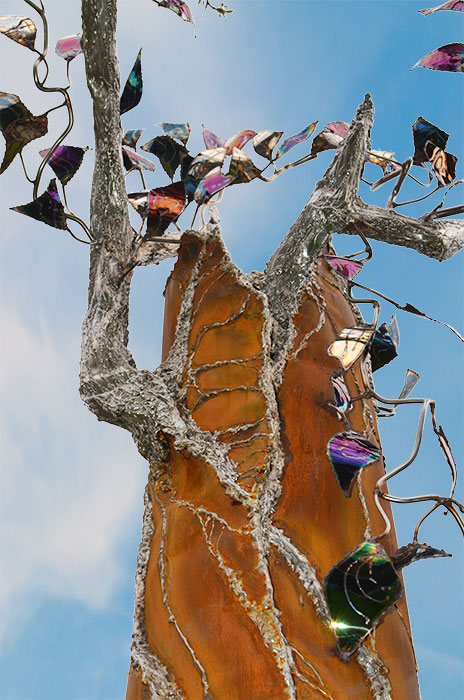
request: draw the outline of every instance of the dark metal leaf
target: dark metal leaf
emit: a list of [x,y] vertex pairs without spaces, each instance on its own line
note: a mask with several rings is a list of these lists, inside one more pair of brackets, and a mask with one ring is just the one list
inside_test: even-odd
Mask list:
[[36,219],[56,228],[63,229],[67,229],[66,217],[64,209],[57,191],[56,180],[52,178],[46,191],[39,197],[28,204],[11,207],[12,210]]
[[136,148],[136,145],[142,133],[143,129],[139,129],[137,130],[128,130],[125,134],[122,141],[123,145],[125,145],[131,148]]
[[396,550],[390,557],[393,565],[397,571],[401,570],[402,568],[421,559],[443,557],[449,557],[453,556],[442,549],[437,549],[426,544],[421,544],[418,542],[412,542]]
[[334,566],[329,572],[324,580],[323,587],[331,618],[331,626],[335,634],[339,649],[345,657],[349,657],[375,626],[401,596],[403,589],[395,568],[379,543],[363,542]]
[[184,156],[189,155],[186,148],[167,135],[163,135],[154,138],[142,146],[142,149],[153,154],[158,157],[163,168],[170,178],[172,179]]
[[140,49],[131,72],[126,82],[120,101],[120,114],[123,114],[137,106],[141,99],[143,90],[143,85],[141,65],[141,53],[142,49]]
[[14,41],[32,50],[34,49],[37,30],[36,26],[30,18],[20,16],[0,15],[0,32]]
[[[78,147],[61,145],[55,150],[48,163],[59,179],[62,185],[66,185],[78,170],[82,163],[85,153],[89,147]],[[45,149],[39,152],[43,159],[48,155],[50,149]]]
[[48,130],[48,118],[46,114],[34,117],[21,101],[18,96],[10,93],[0,92],[0,128],[6,140],[6,148],[2,164],[0,168],[0,174],[4,172],[11,163],[15,157],[27,143],[46,134]]

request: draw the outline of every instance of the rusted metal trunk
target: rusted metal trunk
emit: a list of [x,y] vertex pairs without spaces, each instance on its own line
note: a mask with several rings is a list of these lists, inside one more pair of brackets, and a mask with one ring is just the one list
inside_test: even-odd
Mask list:
[[[361,470],[350,498],[344,497],[325,454],[328,440],[342,428],[328,405],[333,399],[330,377],[338,367],[338,360],[327,356],[327,348],[340,330],[359,321],[359,311],[350,304],[339,278],[321,257],[316,260],[299,290],[298,309],[289,327],[283,362],[273,357],[273,320],[260,273],[244,274],[231,262],[219,234],[188,232],[183,237],[177,263],[166,285],[163,356],[167,367],[176,368],[178,410],[185,420],[203,431],[206,452],[193,454],[184,441],[161,434],[160,462],[151,466],[137,576],[135,634],[126,700],[153,698],[186,698],[190,700],[242,700],[395,698],[401,700],[419,698],[415,659],[410,634],[405,596],[349,661],[340,659],[320,584],[330,568],[363,540],[383,530],[383,523],[372,501],[373,485],[385,470],[380,462]],[[351,415],[352,428],[380,445],[373,402],[358,401]],[[345,375],[352,397],[362,393],[365,388],[359,361]],[[388,554],[397,548],[393,533],[383,543]]]

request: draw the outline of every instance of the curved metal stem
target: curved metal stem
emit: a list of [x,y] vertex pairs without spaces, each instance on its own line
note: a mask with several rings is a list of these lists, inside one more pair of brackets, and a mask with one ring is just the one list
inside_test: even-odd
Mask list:
[[[93,242],[94,240],[87,226],[84,221],[74,214],[72,213],[66,213],[66,217],[74,221],[80,225],[83,229],[90,241]],[[80,239],[79,239],[70,232],[72,236],[78,239],[76,240],[82,240]],[[86,241],[82,241],[86,243],[88,242]]]
[[[68,92],[70,86],[69,75],[69,64],[67,69],[68,81],[68,88],[56,87],[49,87],[45,85],[49,72],[48,64],[46,58],[48,51],[48,24],[42,0],[40,0],[40,7],[31,0],[25,0],[39,15],[42,21],[43,27],[43,49],[34,63],[33,70],[33,77],[35,85],[40,91],[49,93],[53,92],[60,93],[63,97],[64,103],[58,107],[67,106],[68,113],[68,125],[62,134],[55,142],[39,166],[34,182],[33,193],[33,199],[37,198],[38,191],[42,174],[45,167],[58,147],[70,132],[74,124],[74,115],[70,98]],[[44,63],[46,70],[45,76],[42,80],[39,75],[39,66]],[[50,109],[49,112],[56,108]]]
[[369,292],[373,293],[392,304],[399,309],[427,319],[437,323],[446,327],[450,330],[464,343],[464,338],[458,331],[448,324],[432,317],[431,317],[415,308],[415,307],[408,303],[404,305],[399,304],[399,303],[374,289],[368,287],[352,280],[350,282],[350,286],[356,286]]
[[369,303],[373,305],[374,309],[374,317],[370,325],[376,329],[377,325],[380,313],[380,303],[376,299],[360,298],[356,298],[352,296],[351,290],[354,283],[352,281],[348,281],[347,288],[348,286],[348,296],[350,300],[357,304],[362,303]]
[[403,206],[422,201],[429,197],[440,189],[440,187],[436,187],[435,189],[431,191],[427,194],[422,197],[411,200],[405,202],[397,203],[393,203],[393,207],[396,208],[402,206]]
[[80,238],[73,233],[67,226],[65,230],[76,240],[85,244],[89,245],[92,243],[90,242]]

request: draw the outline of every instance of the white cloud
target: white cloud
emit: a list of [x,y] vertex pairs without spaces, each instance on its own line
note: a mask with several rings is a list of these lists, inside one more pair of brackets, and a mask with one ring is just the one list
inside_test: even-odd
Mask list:
[[4,634],[33,611],[41,597],[48,595],[81,602],[90,607],[106,606],[117,589],[120,578],[119,546],[127,534],[139,528],[146,466],[134,448],[130,437],[114,427],[99,424],[81,403],[77,394],[77,368],[78,336],[62,339],[56,331],[52,336],[49,322],[44,319],[37,330],[25,324],[17,314],[4,308],[0,312],[2,327],[10,329],[2,351],[0,380],[4,399],[1,407],[2,439],[2,485],[1,526],[3,538],[0,567],[2,571],[0,611]]

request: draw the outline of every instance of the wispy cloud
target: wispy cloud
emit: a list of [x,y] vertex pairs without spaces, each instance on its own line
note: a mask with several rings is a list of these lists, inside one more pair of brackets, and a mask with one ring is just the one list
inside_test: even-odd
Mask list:
[[30,613],[44,595],[84,602],[89,608],[106,606],[116,591],[120,577],[119,547],[129,532],[138,527],[146,466],[134,449],[130,437],[113,427],[99,424],[81,403],[77,394],[77,365],[78,337],[60,339],[56,332],[52,335],[46,321],[34,330],[10,309],[0,308],[1,325],[10,329],[3,347],[0,378],[4,400],[1,405],[2,441],[2,489],[1,526],[4,538],[1,554],[1,570],[9,574],[2,576],[0,605],[3,635],[8,632]]

